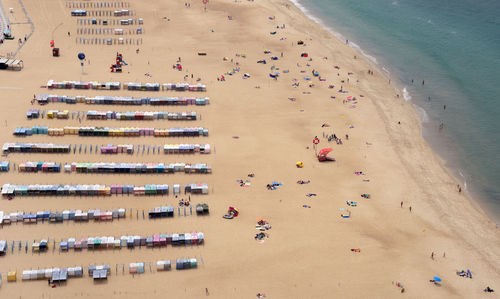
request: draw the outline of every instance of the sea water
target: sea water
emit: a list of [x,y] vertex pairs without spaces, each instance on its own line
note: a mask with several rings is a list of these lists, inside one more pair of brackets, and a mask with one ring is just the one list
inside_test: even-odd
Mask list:
[[462,186],[479,199],[479,203],[493,220],[500,220],[500,26],[500,0],[457,0],[451,1],[415,0],[294,0],[296,4],[308,15],[328,28],[342,40],[348,39],[351,46],[359,48],[365,55],[378,64],[403,91],[404,98],[413,102],[423,117],[423,135],[437,153],[446,160],[447,165],[461,181]]

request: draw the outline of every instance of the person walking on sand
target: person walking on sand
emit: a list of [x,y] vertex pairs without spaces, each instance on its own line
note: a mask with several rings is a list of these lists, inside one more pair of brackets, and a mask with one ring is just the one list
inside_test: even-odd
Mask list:
[[412,210],[412,207],[410,205],[409,207],[409,211],[411,214]]
[[434,252],[432,252],[431,255],[431,259],[434,260]]
[[403,207],[403,202],[402,200],[400,204],[401,208]]

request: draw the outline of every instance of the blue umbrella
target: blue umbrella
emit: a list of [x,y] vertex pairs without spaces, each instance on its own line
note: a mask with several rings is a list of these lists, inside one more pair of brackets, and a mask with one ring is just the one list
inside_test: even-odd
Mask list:
[[433,278],[436,282],[440,282],[443,280],[439,277],[435,276]]

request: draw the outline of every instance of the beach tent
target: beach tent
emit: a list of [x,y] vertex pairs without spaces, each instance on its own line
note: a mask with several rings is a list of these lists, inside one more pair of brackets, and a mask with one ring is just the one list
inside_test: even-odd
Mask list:
[[17,279],[17,272],[15,271],[9,271],[8,274],[7,279],[8,277],[8,282],[15,282]]
[[19,71],[23,69],[24,65],[23,61],[21,60],[13,59],[9,59],[0,57],[0,70],[10,70]]
[[166,271],[171,270],[171,261],[169,260],[159,260],[161,261],[157,261],[157,271]]
[[317,157],[319,162],[331,161],[335,161],[335,159],[333,158],[327,157],[328,153],[329,153],[334,149],[330,148],[324,148],[320,150]]
[[186,269],[197,268],[197,259],[193,258],[189,259],[177,259],[176,262],[176,270],[182,270]]
[[209,209],[208,204],[204,203],[202,204],[197,204],[196,207],[196,211],[197,215],[205,215],[209,214]]
[[129,266],[129,273],[132,274],[141,274],[145,272],[144,263],[130,263]]

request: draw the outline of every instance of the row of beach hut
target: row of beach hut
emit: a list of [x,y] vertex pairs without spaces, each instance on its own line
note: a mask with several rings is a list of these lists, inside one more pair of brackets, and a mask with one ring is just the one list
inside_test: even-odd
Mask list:
[[5,143],[2,148],[2,151],[4,155],[11,153],[19,152],[24,153],[70,153],[71,149],[71,145],[65,144],[56,144],[48,143],[50,144],[38,143]]
[[27,118],[30,119],[38,119],[40,116],[40,110],[38,109],[30,109],[26,114]]
[[[23,69],[24,65],[23,60],[13,59],[0,57],[0,70],[6,69],[9,70],[21,71]],[[4,32],[1,32],[0,34],[2,34],[2,38],[0,38],[0,40],[3,40],[3,36]]]
[[81,19],[77,19],[77,24],[80,25],[101,25],[105,26],[110,25],[132,25],[136,24],[142,25],[144,22],[143,18],[133,19],[132,18],[119,20],[113,19],[89,18],[87,19],[79,18]]
[[71,8],[88,8],[86,7],[92,8],[113,7],[130,7],[130,3],[128,2],[66,2],[66,7]]
[[[1,191],[3,197],[22,196],[100,196],[123,195],[125,194],[138,196],[153,195],[169,195],[169,185],[161,185],[151,184],[143,186],[125,185],[66,185],[61,184],[47,185],[34,184],[30,185],[20,185],[4,184]],[[188,184],[184,186],[184,193],[197,194],[208,194],[208,184]],[[174,196],[181,193],[181,184],[173,184],[172,189]]]
[[88,273],[89,277],[92,277],[94,281],[99,280],[105,280],[109,274],[111,274],[110,268],[110,264],[104,264],[102,265],[90,265],[88,268]]
[[61,170],[61,163],[51,162],[33,162],[29,161],[27,162],[21,162],[19,165],[19,169],[18,167],[19,172],[35,173],[40,172],[48,173],[51,172],[60,172]]
[[65,239],[59,242],[59,250],[63,251],[89,249],[120,249],[124,247],[128,248],[143,247],[164,247],[168,245],[175,246],[196,245],[200,245],[204,243],[204,232],[195,232],[193,233],[157,234],[150,236],[124,236],[118,237],[108,236],[81,238],[82,239],[71,238]]
[[[193,154],[197,153],[204,154],[210,154],[211,150],[210,144],[164,144],[164,154]],[[106,146],[102,146],[100,149],[102,154],[116,154],[121,153],[134,154],[134,145],[119,145],[115,146],[111,144]]]
[[79,44],[90,45],[90,44],[95,45],[129,45],[140,45],[144,42],[142,38],[103,38],[93,37],[89,38],[81,37],[76,37],[75,39],[75,43]]
[[94,81],[90,82],[76,81],[63,81],[57,82],[53,80],[49,80],[46,86],[50,89],[85,89],[108,90],[121,90],[121,82],[100,82]]
[[[138,27],[133,29],[129,28],[124,29],[122,28],[89,28],[83,27],[85,28],[77,28],[77,34],[84,35],[125,35],[142,34],[144,33],[144,29],[142,27]],[[124,19],[126,20],[120,20],[120,25],[129,25],[129,24],[132,20]]]
[[[155,91],[195,91],[202,92],[206,91],[206,85],[200,83],[196,84],[182,83],[166,83],[162,84],[158,83],[149,83],[130,82],[126,83],[123,83],[123,89],[130,90]],[[87,81],[62,81],[58,82],[53,80],[49,80],[46,86],[50,89],[84,89],[107,90],[120,90],[122,85],[120,82],[109,82]]]
[[[85,249],[89,250],[118,249],[127,248],[132,249],[136,247],[147,247],[151,248],[171,246],[192,246],[204,244],[204,232],[193,232],[191,233],[156,234],[150,236],[128,235],[124,235],[119,237],[109,236],[103,236],[79,238],[71,238],[63,239],[59,242],[51,242],[55,246],[59,245],[59,251],[64,252],[72,250],[81,250]],[[45,239],[34,240],[31,245],[32,252],[47,252],[49,248],[49,240]],[[7,240],[0,240],[0,253],[6,256],[8,245]]]
[[210,144],[165,144],[164,147],[164,153],[167,154],[192,154],[196,153],[205,154],[210,154],[211,150]]
[[60,111],[56,110],[51,110],[47,111],[47,115],[46,113],[48,119],[55,119],[53,118],[62,119],[69,119],[69,111],[67,110]]
[[208,129],[201,127],[164,128],[138,128],[132,127],[128,128],[98,127],[72,127],[68,126],[61,128],[52,128],[44,126],[34,126],[30,128],[19,127],[14,129],[13,136],[27,136],[38,135],[61,136],[68,135],[89,136],[124,137],[155,136],[153,137],[191,137],[208,136]]
[[187,97],[188,98],[171,97],[140,97],[142,98],[133,97],[98,96],[94,97],[78,96],[72,97],[64,95],[52,95],[42,94],[37,97],[38,104],[43,105],[50,103],[60,103],[73,104],[82,103],[90,105],[131,105],[136,106],[141,105],[164,106],[184,106],[191,105],[204,106],[209,104],[211,100],[207,97],[203,98]]
[[161,111],[157,112],[147,111],[126,112],[106,111],[96,111],[92,110],[87,112],[86,117],[91,120],[106,120],[110,119],[123,120],[197,120],[197,112],[167,112]]
[[[74,278],[83,277],[84,269],[82,266],[77,266],[73,267],[66,267],[58,268],[58,267],[42,269],[31,269],[22,271],[21,279],[24,281],[39,280],[48,280],[54,283],[64,283],[70,278]],[[104,264],[100,265],[88,265],[88,276],[94,280],[106,280],[111,273],[111,268],[109,264]],[[194,258],[188,258],[186,259],[176,259],[176,270],[194,269],[198,267],[198,259]],[[141,274],[145,273],[145,263],[143,262],[128,263],[129,273],[132,274]],[[158,260],[156,263],[156,270],[159,272],[172,270],[172,264],[171,260]],[[17,271],[9,271],[7,277],[7,282],[17,282]]]
[[127,173],[131,174],[142,173],[158,173],[156,174],[183,172],[189,174],[208,174],[212,173],[212,167],[205,164],[198,163],[194,164],[186,163],[171,163],[167,164],[163,163],[108,163],[104,162],[92,163],[85,163],[73,162],[69,164],[64,165],[64,171],[68,173],[74,172],[79,173]]
[[129,82],[124,84],[124,89],[131,90],[154,91],[183,91],[202,92],[206,91],[206,85],[200,83],[196,84],[182,83],[166,83],[162,84],[158,83],[147,83]]
[[38,211],[35,213],[26,213],[22,211],[9,213],[8,215],[1,212],[0,223],[2,225],[8,225],[15,223],[36,224],[40,222],[57,223],[61,223],[65,221],[73,221],[77,222],[82,221],[111,221],[115,219],[126,218],[126,211],[123,207],[118,209],[108,210],[90,209],[86,211],[78,210],[63,210],[62,212]]
[[[140,173],[170,173],[183,172],[189,174],[208,174],[212,173],[212,167],[205,164],[198,163],[194,164],[186,163],[171,163],[167,164],[163,163],[111,163],[101,162],[91,163],[73,162],[69,164],[65,164],[63,168],[66,173],[76,172],[77,173],[129,173],[133,174]],[[45,173],[57,173],[61,172],[61,163],[51,162],[35,162],[30,161],[26,162],[21,162],[18,167],[19,172],[32,173],[42,172]],[[0,162],[0,167],[3,163],[7,163],[7,172],[8,170],[8,162]]]
[[117,145],[115,146],[111,144],[110,144],[106,146],[102,146],[100,149],[101,154],[116,154],[120,153],[133,154],[134,152],[134,145],[126,144],[128,145]]
[[[71,153],[71,145],[59,144],[49,144],[27,143],[5,143],[2,148],[3,154],[6,155],[10,153]],[[195,154],[193,153],[208,154],[211,152],[211,148],[209,144],[164,144],[164,154]],[[101,146],[100,149],[101,154],[117,154],[121,153],[132,154],[134,153],[134,145],[127,144],[117,145],[110,144],[105,146]],[[7,160],[2,165],[4,171],[8,171],[9,166]]]
[[[122,236],[118,238],[111,236],[91,237],[78,239],[74,238],[68,238],[56,243],[54,239],[52,243],[55,248],[57,243],[61,252],[67,252],[71,250],[94,250],[117,249],[127,248],[132,249],[136,247],[146,247],[150,248],[165,247],[168,245],[175,246],[192,246],[204,244],[204,234],[201,232],[195,232],[193,233],[167,234],[156,234],[152,236]],[[31,245],[32,252],[42,253],[49,251],[49,242],[46,238],[39,241],[34,240]],[[1,250],[3,247],[3,255],[6,255],[8,244],[6,240],[0,240]],[[26,249],[28,248],[28,244],[26,244]]]
[[22,280],[42,280],[49,279],[53,282],[64,282],[73,277],[83,277],[83,267],[79,266],[74,267],[62,268],[52,268],[32,270],[23,270],[22,275]]
[[[36,224],[40,222],[45,223],[45,222],[55,224],[70,221],[79,222],[98,221],[112,221],[116,219],[126,218],[126,209],[122,208],[109,210],[91,209],[86,211],[80,210],[64,210],[60,212],[47,211],[27,212],[22,211],[7,213],[0,211],[0,225],[10,225],[13,223]],[[175,211],[173,206],[161,206],[148,210],[148,216],[150,219],[163,218],[170,218],[174,217]],[[205,203],[196,204],[196,215],[201,216],[209,214],[209,206]]]
[[[69,111],[67,110],[61,110],[63,111],[55,110],[48,110],[46,113],[47,118],[50,119],[69,119]],[[26,117],[29,119],[38,119],[40,116],[40,110],[38,109],[31,109],[26,113]]]
[[75,10],[71,10],[71,16],[81,17],[82,16],[104,16],[117,17],[135,15],[133,11],[125,9],[111,11],[113,10],[91,10],[77,9]]
[[76,37],[75,39],[75,43],[79,44],[94,45],[102,45],[140,45],[144,42],[142,38],[102,38],[94,37],[88,38],[80,37]]

